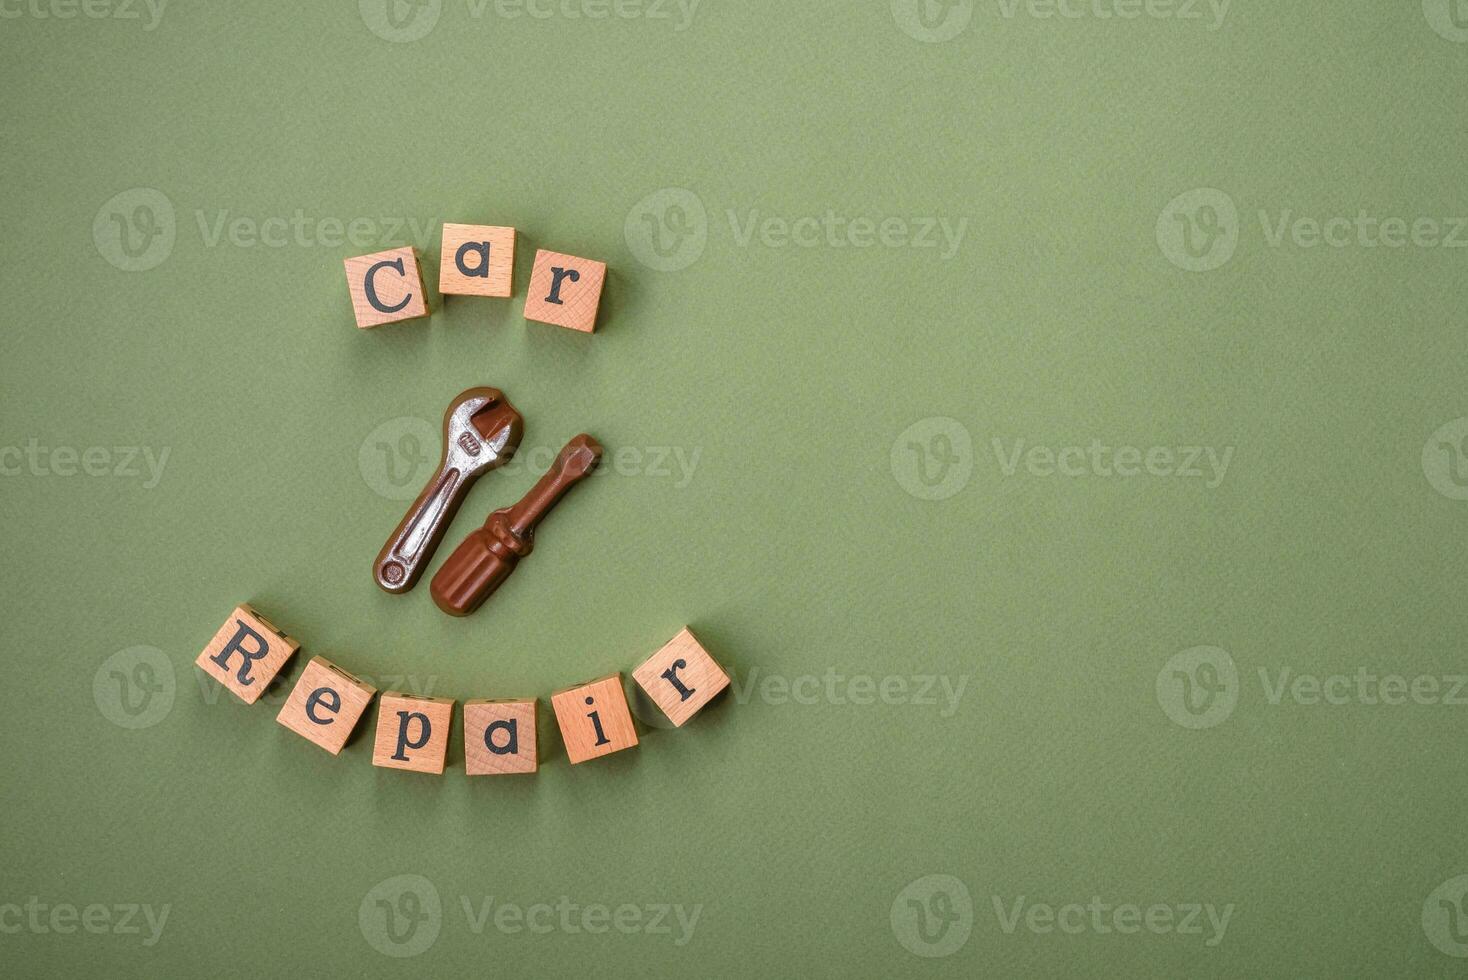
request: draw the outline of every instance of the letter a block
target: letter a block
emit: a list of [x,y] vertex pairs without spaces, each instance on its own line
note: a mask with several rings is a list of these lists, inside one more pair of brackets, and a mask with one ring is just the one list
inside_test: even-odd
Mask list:
[[441,294],[503,298],[511,296],[516,236],[516,229],[509,227],[485,226],[458,224],[444,224],[442,229],[439,290]]
[[256,702],[300,645],[247,604],[238,606],[195,661],[197,665],[247,704]]
[[555,693],[552,697],[552,704],[570,762],[576,764],[639,745],[638,740],[626,700],[620,673]]
[[634,678],[676,727],[680,727],[729,684],[728,676],[703,647],[691,631],[685,627],[678,635],[633,672]]
[[374,688],[321,657],[312,657],[277,717],[278,722],[334,755],[339,754],[376,692]]
[[534,261],[524,313],[526,319],[560,326],[588,333],[593,332],[606,272],[606,263],[538,249]]
[[537,772],[538,765],[536,733],[537,699],[525,700],[478,700],[466,702],[463,713],[466,774],[470,776]]
[[363,329],[428,315],[427,297],[415,251],[410,246],[343,260],[357,327]]
[[450,699],[420,697],[388,691],[381,696],[374,745],[373,766],[437,774],[443,774],[454,700]]

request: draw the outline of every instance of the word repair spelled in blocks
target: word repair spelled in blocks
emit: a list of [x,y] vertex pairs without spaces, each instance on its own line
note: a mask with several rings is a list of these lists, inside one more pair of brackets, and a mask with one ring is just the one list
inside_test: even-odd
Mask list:
[[570,762],[576,764],[639,745],[624,693],[620,673],[555,693],[552,697],[552,705]]
[[729,684],[729,677],[703,647],[691,631],[685,627],[678,635],[633,672],[633,677],[676,727],[681,727]]
[[463,713],[466,774],[470,776],[524,773],[535,773],[538,767],[536,729],[538,699],[524,700],[473,700],[465,703]]
[[239,605],[194,662],[199,667],[247,704],[254,704],[299,647],[298,642],[284,633],[247,604]]
[[410,246],[343,260],[357,327],[364,329],[395,322],[427,316],[429,312],[427,297],[415,251]]
[[374,745],[373,766],[437,774],[443,774],[454,700],[450,699],[421,697],[388,691],[381,696]]
[[278,722],[334,755],[339,754],[376,692],[376,688],[362,681],[318,655],[310,660],[277,717]]
[[526,319],[560,326],[588,333],[594,331],[606,270],[606,263],[538,249],[534,261],[524,315]]
[[516,230],[510,227],[485,226],[445,223],[442,230],[439,287],[440,294],[503,298],[511,296]]

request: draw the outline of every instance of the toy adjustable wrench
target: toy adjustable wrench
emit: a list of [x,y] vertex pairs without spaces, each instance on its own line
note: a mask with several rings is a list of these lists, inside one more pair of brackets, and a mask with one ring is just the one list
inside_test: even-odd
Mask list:
[[385,591],[397,594],[408,592],[419,578],[474,481],[485,472],[503,464],[513,455],[521,440],[524,425],[520,415],[497,388],[480,387],[463,392],[448,406],[444,418],[441,464],[378,555],[373,567],[374,580]]

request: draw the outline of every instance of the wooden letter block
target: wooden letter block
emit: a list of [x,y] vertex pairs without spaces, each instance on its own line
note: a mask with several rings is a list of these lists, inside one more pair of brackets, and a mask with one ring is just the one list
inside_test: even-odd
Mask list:
[[339,754],[357,723],[376,693],[376,689],[319,656],[310,660],[277,717],[278,722],[334,755]]
[[729,684],[729,677],[702,646],[692,632],[686,628],[632,673],[636,681],[676,726],[680,727]]
[[471,776],[537,772],[538,767],[536,733],[537,699],[525,700],[478,700],[466,702],[463,712],[466,774]]
[[639,745],[622,686],[620,673],[558,692],[552,695],[552,704],[571,764],[575,764]]
[[486,226],[445,223],[442,230],[439,290],[441,294],[504,298],[511,297],[516,229],[508,227]]
[[363,329],[428,315],[427,297],[415,251],[410,246],[343,260],[357,326]]
[[557,325],[584,332],[593,332],[606,271],[606,263],[538,249],[534,262],[524,314],[526,319]]
[[376,766],[437,774],[444,772],[447,745],[454,701],[450,699],[421,697],[394,692],[386,692],[381,696],[372,763]]
[[220,682],[248,705],[256,702],[300,645],[296,640],[286,635],[246,603],[238,606],[195,661],[196,665]]

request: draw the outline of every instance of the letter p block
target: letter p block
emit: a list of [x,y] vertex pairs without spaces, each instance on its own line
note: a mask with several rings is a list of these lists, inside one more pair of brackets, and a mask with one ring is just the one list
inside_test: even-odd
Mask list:
[[454,699],[420,697],[394,692],[385,692],[380,698],[378,719],[374,742],[373,765],[377,766],[442,775],[444,770]]

